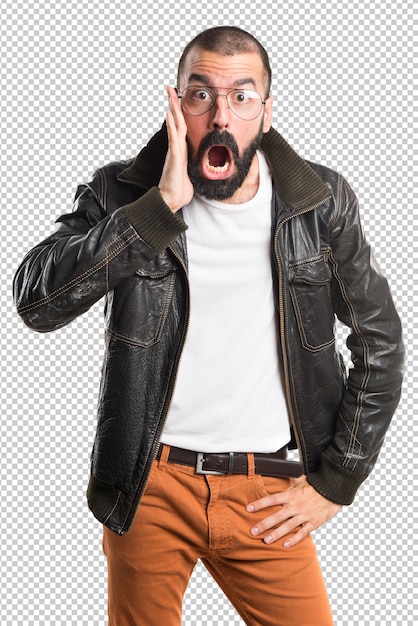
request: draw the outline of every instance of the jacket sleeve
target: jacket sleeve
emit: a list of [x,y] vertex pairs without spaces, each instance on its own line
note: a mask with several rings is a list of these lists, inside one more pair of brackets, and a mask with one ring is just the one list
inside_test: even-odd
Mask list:
[[404,355],[400,321],[392,299],[387,281],[380,271],[362,231],[356,197],[346,181],[341,178],[339,184],[336,212],[330,231],[331,238],[330,261],[333,273],[333,291],[334,309],[337,316],[350,330],[347,340],[347,346],[350,350],[352,363],[336,422],[335,434],[331,445],[323,452],[319,470],[308,475],[308,480],[317,490],[330,499],[343,504],[351,503],[359,486],[370,473],[375,463],[391,420],[400,398]]
[[39,332],[51,331],[62,327],[87,310],[97,301],[118,284],[165,249],[177,235],[187,228],[180,215],[172,213],[162,199],[157,187],[153,187],[133,203],[118,208],[110,214],[106,214],[97,192],[98,178],[97,173],[91,184],[82,185],[78,188],[72,213],[64,215],[58,219],[56,231],[27,254],[16,273],[13,286],[15,304],[18,312],[26,325]]

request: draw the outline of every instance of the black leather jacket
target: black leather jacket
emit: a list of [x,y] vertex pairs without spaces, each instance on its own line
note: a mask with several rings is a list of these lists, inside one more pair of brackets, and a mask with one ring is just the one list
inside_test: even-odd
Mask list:
[[[173,214],[164,203],[157,188],[167,149],[167,134],[164,126],[134,160],[111,164],[97,171],[91,183],[79,186],[73,212],[58,219],[57,231],[28,253],[17,272],[13,289],[19,314],[28,326],[42,333],[63,327],[105,295],[106,347],[99,398],[97,434],[93,448],[88,496],[89,506],[99,520],[120,535],[130,529],[145,486],[169,407],[188,324],[188,291],[186,229],[181,213]],[[356,197],[342,177],[328,169],[302,160],[275,130],[264,135],[262,147],[271,168],[275,189],[272,211],[272,264],[276,298],[279,344],[287,402],[294,435],[309,482],[328,499],[343,504],[351,503],[357,490],[374,465],[386,431],[400,397],[403,357],[400,325],[385,278],[379,273],[360,226]],[[335,346],[334,327],[335,315],[350,328],[348,343],[354,365],[348,373]]]

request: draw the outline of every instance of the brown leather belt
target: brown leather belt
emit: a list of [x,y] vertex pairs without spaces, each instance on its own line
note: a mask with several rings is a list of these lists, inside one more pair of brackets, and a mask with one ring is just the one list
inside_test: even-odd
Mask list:
[[[214,475],[237,474],[248,474],[248,457],[246,453],[206,453],[196,452],[175,447],[170,447],[168,462],[178,464],[194,467],[197,474],[210,474]],[[301,462],[287,460],[287,446],[274,453],[268,454],[255,453],[254,456],[256,474],[274,477],[300,477],[303,473],[303,466]],[[160,459],[163,447],[161,444],[156,458]]]

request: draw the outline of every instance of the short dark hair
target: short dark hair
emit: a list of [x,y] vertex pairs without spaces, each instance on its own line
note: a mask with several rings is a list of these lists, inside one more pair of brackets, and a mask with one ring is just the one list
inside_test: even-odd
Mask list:
[[199,48],[206,51],[216,52],[222,55],[231,56],[236,54],[252,52],[258,53],[262,61],[266,79],[266,97],[270,93],[272,74],[268,55],[265,49],[255,37],[243,29],[233,26],[218,26],[206,30],[197,35],[185,48],[179,61],[177,78],[178,82],[184,67],[187,56],[193,48]]

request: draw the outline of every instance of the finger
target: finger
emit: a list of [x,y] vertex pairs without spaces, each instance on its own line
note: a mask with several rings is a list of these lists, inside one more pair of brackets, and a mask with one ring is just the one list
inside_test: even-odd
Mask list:
[[265,496],[249,504],[248,504],[246,508],[247,512],[256,512],[273,506],[280,505],[287,503],[288,499],[285,492],[281,493],[270,494],[272,495]]
[[176,92],[175,88],[171,87],[172,86],[167,86],[166,89],[169,100],[172,100],[174,104],[175,103],[178,102],[177,92]]
[[185,127],[185,122],[179,99],[176,90],[172,87],[168,87],[166,88],[169,101],[169,106],[177,127],[184,129]]
[[296,516],[288,519],[266,534],[263,538],[264,543],[269,544],[274,543],[283,538],[285,538],[284,547],[292,547],[308,536],[313,529],[309,523],[303,524],[299,517]]
[[177,133],[176,123],[174,115],[174,109],[173,100],[172,96],[173,88],[167,86],[167,91],[169,108],[166,113],[166,119],[168,136],[169,142],[173,142],[175,140]]
[[172,111],[171,112],[171,109],[166,112],[166,117],[167,131],[168,137],[169,147],[174,145],[177,140],[177,136],[178,136],[176,125]]
[[283,543],[284,548],[292,548],[306,538],[310,534],[308,529],[302,526],[293,534],[292,534],[296,528],[292,528],[289,532],[284,533],[278,530],[273,531],[264,537],[263,541],[268,545],[270,545],[276,542],[284,537],[287,537]]
[[171,109],[166,112],[166,119],[169,147],[171,150],[173,155],[179,153],[179,155],[183,155],[185,148],[185,138],[186,132],[181,126],[181,120],[179,123],[176,119],[175,113]]
[[296,533],[286,538],[283,544],[284,548],[292,548],[306,538],[310,533],[310,531],[307,525],[302,525]]
[[[269,530],[275,528],[284,523],[287,518],[286,514],[281,514],[281,511],[279,511],[257,522],[250,530],[251,535],[256,536],[260,535]],[[289,530],[290,532],[291,526]]]

